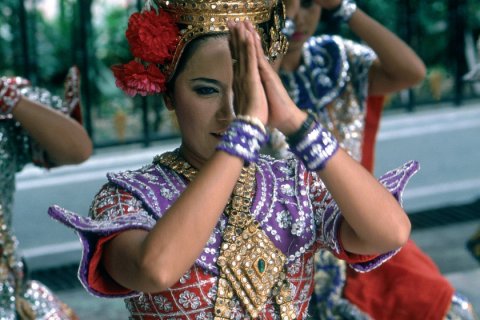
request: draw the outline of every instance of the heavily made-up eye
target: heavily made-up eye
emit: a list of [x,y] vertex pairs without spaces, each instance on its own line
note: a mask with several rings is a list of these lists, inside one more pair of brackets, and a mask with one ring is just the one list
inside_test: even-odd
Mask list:
[[300,2],[302,8],[310,8],[312,6],[313,2],[313,0],[301,0],[301,4]]
[[216,88],[204,86],[198,86],[200,87],[195,87],[193,90],[199,95],[204,95],[202,96],[218,93],[218,91]]

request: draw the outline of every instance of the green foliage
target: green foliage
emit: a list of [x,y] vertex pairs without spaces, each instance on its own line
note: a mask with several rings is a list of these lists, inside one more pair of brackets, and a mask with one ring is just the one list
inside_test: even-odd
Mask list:
[[[26,20],[21,20],[20,0],[1,0],[0,15],[0,75],[27,75],[33,82],[51,89],[61,89],[63,78],[68,67],[73,64],[81,65],[84,61],[88,61],[89,79],[83,78],[83,83],[89,87],[92,112],[94,117],[108,119],[120,109],[130,114],[136,114],[142,99],[129,99],[115,86],[110,66],[114,64],[125,63],[132,59],[125,36],[125,32],[129,16],[141,1],[131,0],[128,6],[103,6],[106,2],[99,0],[58,0],[58,16],[48,19],[35,8],[26,10]],[[359,7],[409,43],[414,50],[422,57],[429,69],[442,69],[446,77],[452,74],[454,55],[464,55],[464,48],[457,47],[453,36],[454,29],[451,25],[452,11],[452,4],[465,4],[459,8],[467,29],[473,36],[475,41],[480,37],[480,0],[395,0],[389,1],[367,0],[357,0]],[[81,26],[88,32],[88,39],[81,39]],[[345,28],[339,31],[348,37],[356,38]],[[80,8],[86,9],[83,12],[87,17],[84,21],[80,20]],[[158,99],[149,99],[147,104],[159,104]],[[22,50],[24,43],[28,48],[28,53]],[[28,38],[24,39],[22,31],[26,32]],[[319,28],[330,28],[333,26],[324,25]],[[30,65],[25,66],[24,61],[30,61]],[[83,52],[83,46],[87,48],[88,52]],[[93,5],[97,5],[97,9],[93,11]],[[101,10],[97,10],[100,3]]]
[[5,74],[9,75],[16,74],[14,59],[15,54],[19,45],[18,41],[20,38],[18,24],[18,19],[14,12],[18,2],[14,0],[2,0],[2,4],[0,7],[0,55],[3,59],[0,59],[0,75]]

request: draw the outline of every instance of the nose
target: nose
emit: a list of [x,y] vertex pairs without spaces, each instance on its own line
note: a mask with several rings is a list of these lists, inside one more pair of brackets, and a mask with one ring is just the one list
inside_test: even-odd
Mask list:
[[221,105],[216,114],[217,121],[218,120],[222,122],[229,123],[233,120],[235,113],[234,114],[233,101],[233,96],[234,95],[230,94],[225,96],[221,101]]
[[292,18],[293,21],[295,26],[297,27],[303,24],[304,19],[305,21],[304,12],[305,11],[303,8],[299,8],[296,12],[294,16]]

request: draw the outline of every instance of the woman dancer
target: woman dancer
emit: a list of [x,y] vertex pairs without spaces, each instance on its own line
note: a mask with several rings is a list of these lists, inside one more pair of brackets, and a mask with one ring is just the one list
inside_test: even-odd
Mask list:
[[8,320],[19,319],[77,319],[72,310],[51,293],[49,289],[37,281],[28,281],[25,276],[23,263],[16,253],[17,242],[12,229],[12,219],[13,199],[15,188],[15,176],[28,162],[47,168],[64,164],[73,164],[82,162],[88,158],[92,151],[92,144],[86,132],[80,124],[68,115],[73,114],[79,118],[80,114],[79,75],[77,67],[73,67],[69,71],[65,85],[65,96],[64,100],[52,95],[46,90],[30,86],[28,81],[19,77],[0,77],[0,84],[0,256],[0,318]]
[[[268,61],[283,53],[285,40],[280,32],[283,13],[281,2],[193,1],[149,1],[143,11],[132,15],[126,32],[135,60],[125,65],[114,67],[117,84],[129,94],[164,94],[166,105],[177,114],[182,140],[180,149],[157,156],[152,163],[139,170],[112,174],[93,202],[90,217],[83,217],[54,206],[49,211],[51,216],[78,231],[84,245],[84,253],[79,271],[79,278],[90,293],[105,297],[124,297],[132,319],[240,319],[257,318],[306,319],[308,305],[313,287],[313,254],[321,247],[327,248],[358,270],[367,271],[387,260],[408,238],[410,225],[407,217],[397,202],[408,179],[418,168],[414,161],[384,176],[379,184],[370,174],[338,147],[336,139],[311,115],[300,110],[288,96],[280,80]],[[285,161],[258,155],[267,138],[266,125],[276,128],[287,135],[289,144],[296,156]]]

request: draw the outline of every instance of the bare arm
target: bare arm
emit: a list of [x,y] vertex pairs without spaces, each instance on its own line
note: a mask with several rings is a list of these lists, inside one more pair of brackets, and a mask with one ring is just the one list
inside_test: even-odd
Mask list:
[[19,122],[22,126],[31,136],[35,140],[45,149],[51,161],[58,165],[79,163],[84,161],[92,154],[92,143],[85,130],[79,123],[60,112],[26,98],[22,97],[17,105],[12,112],[13,118]]
[[136,290],[151,292],[156,292],[164,290],[172,286],[192,265],[201,253],[222,213],[240,173],[243,163],[240,159],[219,151],[208,161],[184,192],[149,233],[142,231],[130,231],[121,234],[110,241],[105,249],[104,264],[110,275],[123,286]]
[[[378,57],[372,66],[369,75],[370,84],[369,91],[369,95],[383,95],[404,89],[412,86],[422,81],[425,76],[426,71],[424,63],[422,61],[407,44],[386,28],[361,10],[357,8],[349,21],[349,26],[352,31],[364,41],[374,50]],[[343,0],[314,0],[317,4],[326,9],[332,9],[339,6]]]
[[[345,219],[341,229],[341,238],[346,250],[355,253],[363,254],[382,253],[399,248],[407,241],[410,231],[410,223],[408,217],[395,199],[375,178],[345,152],[339,149],[336,154],[329,160],[325,168],[318,173],[340,208]],[[284,88],[279,77],[265,59],[259,59],[259,68],[263,83],[269,102],[269,124],[288,135],[298,130],[306,118],[306,114],[295,105]],[[260,41],[256,41],[256,45],[258,56],[263,57]]]
[[[138,231],[128,231],[117,236],[106,245],[103,257],[103,262],[109,274],[119,283],[125,287],[140,291],[155,292],[164,290],[174,285],[192,265],[202,252],[226,205],[239,176],[244,163],[242,159],[228,154],[222,151],[217,151],[199,169],[198,174],[150,232]],[[238,63],[250,68],[236,67],[234,74],[235,108],[238,114],[255,117],[265,123],[267,115],[267,103],[256,65],[245,62],[256,58],[252,35],[246,32],[245,28],[235,29],[231,46]],[[250,42],[251,46],[246,46],[244,42]]]
[[349,22],[350,29],[369,45],[374,50],[378,57],[372,66],[369,75],[370,84],[369,87],[369,94],[373,95],[386,94],[401,90],[415,85],[424,79],[426,72],[425,64],[422,61],[410,47],[393,33],[359,9],[357,9]]

